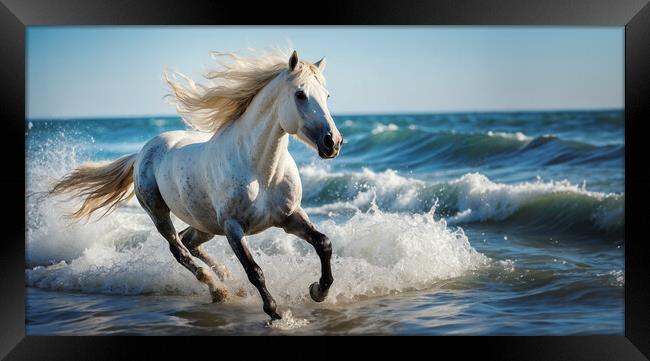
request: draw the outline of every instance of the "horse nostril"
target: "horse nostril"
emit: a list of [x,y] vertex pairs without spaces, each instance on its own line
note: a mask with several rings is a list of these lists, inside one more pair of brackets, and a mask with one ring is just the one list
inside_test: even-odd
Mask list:
[[324,137],[324,139],[323,141],[325,146],[329,148],[331,148],[334,146],[334,142],[331,133],[327,133]]

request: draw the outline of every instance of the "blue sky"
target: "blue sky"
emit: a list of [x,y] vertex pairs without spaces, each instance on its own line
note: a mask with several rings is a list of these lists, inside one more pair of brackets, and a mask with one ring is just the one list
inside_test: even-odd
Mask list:
[[584,109],[623,108],[624,84],[624,29],[619,27],[354,27],[29,27],[27,33],[27,118],[57,118],[156,115],[174,115],[174,109],[162,99],[167,90],[162,80],[164,68],[181,71],[200,81],[202,72],[214,66],[209,51],[234,51],[248,47],[263,48],[293,44],[300,56],[313,62],[326,55],[328,64],[325,73],[331,95],[330,110],[334,114],[446,112],[508,110]]

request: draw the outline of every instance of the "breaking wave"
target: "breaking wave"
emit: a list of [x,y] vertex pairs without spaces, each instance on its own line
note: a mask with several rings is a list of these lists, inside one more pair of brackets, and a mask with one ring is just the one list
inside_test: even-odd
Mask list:
[[573,233],[588,232],[622,232],[624,225],[624,194],[589,192],[585,186],[574,185],[567,181],[538,181],[515,184],[496,183],[479,173],[469,173],[448,182],[434,183],[402,176],[392,169],[377,173],[365,168],[360,172],[332,172],[314,166],[300,168],[305,191],[303,202],[309,205],[309,212],[326,214],[347,213],[367,209],[374,198],[381,209],[394,212],[426,212],[435,207],[437,214],[446,217],[448,222],[455,224],[463,224],[479,222],[508,222],[513,226],[537,231],[541,230],[564,231]]

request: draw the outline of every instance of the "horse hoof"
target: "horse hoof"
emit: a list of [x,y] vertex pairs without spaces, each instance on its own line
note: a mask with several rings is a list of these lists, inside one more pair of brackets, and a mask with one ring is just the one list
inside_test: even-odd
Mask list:
[[280,314],[279,315],[276,311],[272,311],[274,312],[271,312],[270,316],[272,321],[277,320],[283,319],[282,318]]
[[315,282],[310,285],[309,290],[311,298],[316,302],[323,302],[327,295],[327,292],[322,292],[322,291],[318,282]]
[[265,314],[266,313],[271,317],[271,321],[278,320],[282,319],[281,315],[276,311],[275,307],[274,307],[271,309],[267,307],[264,307]]
[[211,291],[212,301],[214,303],[221,303],[225,302],[228,298],[228,291],[224,289],[216,289]]
[[272,322],[274,320],[278,320],[282,318],[277,312],[276,310],[277,310],[276,302],[271,298],[264,304],[263,308],[264,312],[268,314],[271,318]]

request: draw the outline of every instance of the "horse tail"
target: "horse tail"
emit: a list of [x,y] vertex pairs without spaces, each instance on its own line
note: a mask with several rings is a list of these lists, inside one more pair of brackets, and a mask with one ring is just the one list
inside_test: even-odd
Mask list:
[[136,154],[131,154],[117,159],[109,163],[86,163],[66,175],[48,191],[48,196],[56,195],[71,192],[76,196],[84,198],[84,202],[77,211],[66,215],[70,218],[77,220],[83,217],[89,217],[92,213],[101,208],[108,207],[101,218],[110,213],[121,203],[130,199],[134,196],[133,183],[133,172]]

